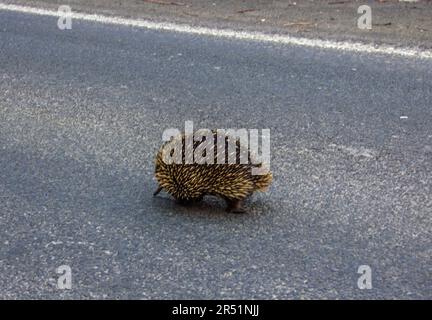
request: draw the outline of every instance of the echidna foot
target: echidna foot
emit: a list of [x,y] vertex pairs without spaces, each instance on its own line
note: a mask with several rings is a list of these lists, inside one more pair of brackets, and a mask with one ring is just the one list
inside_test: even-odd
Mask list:
[[226,211],[232,213],[246,213],[246,211],[242,206],[242,200],[235,200],[225,199],[227,203],[227,207]]
[[243,208],[237,208],[231,209],[233,208],[227,208],[227,212],[231,213],[240,214],[246,213],[246,210]]
[[203,200],[203,199],[202,195],[201,197],[190,199],[177,199],[177,202],[181,205],[186,206],[190,206],[194,204],[198,203]]

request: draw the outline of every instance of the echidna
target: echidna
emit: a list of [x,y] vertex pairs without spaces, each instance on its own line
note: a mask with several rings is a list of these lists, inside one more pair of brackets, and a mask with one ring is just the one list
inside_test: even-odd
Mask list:
[[[212,142],[214,153],[214,160],[212,164],[189,162],[185,159],[200,148],[201,155],[206,156],[206,150],[199,146],[205,139],[199,141],[189,140],[192,148],[185,147],[186,135],[182,134],[163,144],[157,154],[155,161],[155,177],[160,185],[153,195],[156,195],[163,189],[181,203],[187,203],[199,201],[206,195],[219,196],[227,202],[227,212],[244,213],[242,205],[243,200],[255,191],[266,191],[272,180],[272,174],[267,170],[263,175],[252,174],[252,168],[261,169],[265,168],[263,163],[255,164],[254,157],[240,142],[237,138],[224,134],[222,138],[226,143],[217,144],[218,135],[216,130],[211,130],[206,137],[214,138]],[[177,161],[172,162],[166,161],[166,156],[175,157],[173,143],[180,144],[181,154]],[[218,152],[224,152],[225,160],[223,164],[217,161]],[[240,153],[246,151],[247,161],[240,162]],[[235,153],[235,163],[229,164],[227,158]],[[229,151],[228,143],[234,141],[234,147]],[[172,144],[167,148],[168,143]]]

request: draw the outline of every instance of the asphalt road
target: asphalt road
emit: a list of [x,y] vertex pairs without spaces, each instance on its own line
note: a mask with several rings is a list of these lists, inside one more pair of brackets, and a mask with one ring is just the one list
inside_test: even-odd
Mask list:
[[[121,16],[156,21],[162,21],[216,28],[227,28],[264,32],[271,34],[288,34],[295,37],[318,38],[329,40],[355,41],[375,45],[387,44],[397,46],[413,46],[432,49],[432,0],[421,0],[413,2],[394,0],[345,0],[341,1],[323,0],[273,0],[269,1],[257,0],[183,0],[179,1],[161,0],[8,0],[1,0],[7,3],[41,7],[57,11],[60,5],[68,4],[74,12],[97,13],[107,15]],[[358,29],[357,20],[360,16],[358,8],[365,4],[371,7],[372,23],[372,30]]]
[[[60,31],[55,18],[0,11],[0,298],[295,298],[411,298],[432,299],[431,243],[432,179],[432,61],[380,56],[212,38],[75,21],[72,30]],[[171,127],[183,129],[185,120],[193,120],[196,128],[271,128],[273,182],[269,193],[257,194],[246,203],[250,214],[236,215],[224,213],[223,202],[211,198],[192,208],[179,207],[165,193],[154,199],[153,160],[164,130]],[[58,290],[56,268],[68,264],[72,270],[72,290]],[[372,289],[359,290],[357,268],[368,264],[372,270]]]

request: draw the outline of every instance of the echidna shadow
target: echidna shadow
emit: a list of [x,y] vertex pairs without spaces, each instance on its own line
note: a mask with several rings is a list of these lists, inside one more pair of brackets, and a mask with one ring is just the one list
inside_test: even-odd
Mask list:
[[[243,201],[257,191],[266,191],[272,181],[272,175],[270,171],[264,170],[265,174],[253,174],[253,168],[261,170],[266,168],[263,163],[254,161],[254,155],[235,138],[226,134],[222,138],[226,143],[217,144],[218,137],[214,129],[209,135],[214,139],[214,160],[212,164],[204,163],[190,163],[186,161],[192,151],[196,156],[196,151],[200,152],[203,157],[207,156],[206,149],[202,149],[201,143],[206,141],[192,141],[192,147],[189,151],[185,146],[188,137],[182,134],[163,144],[157,154],[155,161],[155,176],[159,184],[154,196],[158,194],[161,190],[165,190],[181,204],[185,205],[199,202],[207,195],[220,197],[225,200],[227,207],[225,211],[235,213],[244,213]],[[235,141],[231,154],[235,153],[235,163],[229,163],[228,158],[229,143]],[[171,158],[175,157],[175,152],[181,152],[180,161],[172,162],[166,161],[167,153]],[[222,148],[226,159],[224,164],[217,160]],[[240,162],[240,154],[247,154],[247,161]],[[171,148],[177,144],[181,149]]]

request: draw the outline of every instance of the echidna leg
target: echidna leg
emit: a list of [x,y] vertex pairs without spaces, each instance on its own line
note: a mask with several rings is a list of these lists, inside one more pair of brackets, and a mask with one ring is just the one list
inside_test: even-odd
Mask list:
[[155,192],[154,191],[153,196],[155,196],[159,193],[161,193],[159,192],[163,189],[162,188],[160,185]]
[[226,211],[228,212],[235,213],[245,213],[246,211],[242,206],[242,200],[237,199],[233,200],[229,199],[225,199],[227,203],[227,207]]

